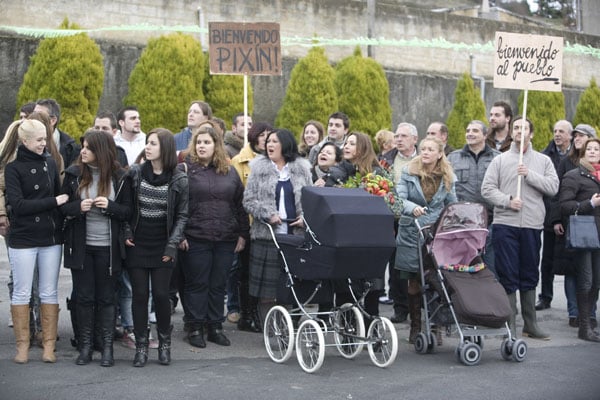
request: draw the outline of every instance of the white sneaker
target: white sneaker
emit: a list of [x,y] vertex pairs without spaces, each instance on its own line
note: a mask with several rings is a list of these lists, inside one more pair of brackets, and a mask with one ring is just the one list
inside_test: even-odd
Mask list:
[[148,319],[151,324],[156,324],[157,321],[156,318],[155,312],[151,312],[150,314],[149,312],[149,316]]
[[13,323],[12,316],[13,315],[9,314],[8,319],[8,327],[12,328],[13,327]]

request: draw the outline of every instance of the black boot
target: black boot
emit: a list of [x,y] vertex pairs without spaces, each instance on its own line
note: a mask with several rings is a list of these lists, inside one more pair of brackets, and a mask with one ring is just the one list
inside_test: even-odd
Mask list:
[[595,342],[600,342],[600,337],[591,329],[590,322],[590,292],[576,292],[577,300],[577,304],[579,316],[579,326],[578,337],[583,340]]
[[190,344],[195,347],[202,348],[206,348],[206,343],[204,339],[204,328],[202,323],[198,324],[194,323],[190,328],[188,335],[188,340]]
[[207,340],[215,343],[222,346],[230,346],[230,342],[228,338],[224,335],[221,324],[210,324],[208,327]]
[[136,352],[134,357],[133,366],[136,367],[144,367],[146,363],[148,358],[149,336],[149,330],[144,330],[143,332],[139,332],[134,329],[134,331],[136,342]]
[[250,295],[248,291],[248,283],[240,283],[239,290],[239,296],[241,316],[237,324],[238,330],[258,333],[262,331],[258,315],[257,305],[258,299]]
[[103,319],[102,311],[96,305],[95,312],[94,328],[93,341],[93,350],[98,352],[102,352],[103,350],[104,333],[103,332],[103,322],[102,317]]
[[158,359],[160,364],[165,365],[169,365],[171,361],[171,355],[170,351],[171,347],[171,333],[173,328],[172,324],[166,333],[162,333],[158,331],[159,346],[158,349]]
[[76,305],[75,300],[67,297],[66,300],[67,310],[69,311],[73,334],[73,336],[70,340],[71,345],[79,351],[78,339],[79,337],[77,320]]
[[79,338],[78,336],[79,355],[76,361],[76,365],[85,365],[90,363],[92,359],[93,346],[92,341],[93,341],[94,319],[94,309],[93,307],[76,304],[76,310],[78,330]]
[[101,366],[106,367],[112,367],[114,364],[113,347],[115,320],[115,307],[111,305],[112,306],[105,306],[99,309],[99,316],[96,320],[99,324],[99,329],[95,330],[101,334],[101,340],[102,344],[101,351],[102,355],[101,362]]

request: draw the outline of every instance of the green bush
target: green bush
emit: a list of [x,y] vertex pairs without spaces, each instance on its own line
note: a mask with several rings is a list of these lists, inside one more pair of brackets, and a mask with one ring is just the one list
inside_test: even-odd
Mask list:
[[[565,119],[565,102],[563,92],[529,91],[528,96],[527,112],[526,117],[534,124],[534,135],[532,140],[533,148],[539,151],[543,150],[553,138],[553,134],[554,125],[558,120]],[[519,96],[518,103],[518,107],[522,116],[523,110],[524,92],[522,91]]]
[[[203,87],[206,98],[205,99],[210,105],[214,116],[223,119],[227,127],[231,127],[233,116],[244,111],[244,100],[243,75],[211,75],[208,54],[205,53],[206,60],[205,67],[205,75]],[[253,90],[250,77],[248,79],[248,114],[252,116],[253,110]]]
[[350,130],[364,132],[373,137],[379,129],[390,129],[392,120],[392,113],[389,98],[389,85],[384,71],[381,65],[372,59],[363,57],[360,48],[356,47],[353,55],[342,60],[335,68],[336,72],[335,85],[338,96],[339,110],[346,113],[350,119]]
[[[99,47],[87,34],[82,33],[71,36],[48,38],[41,40],[35,54],[31,57],[31,61],[17,96],[17,110],[25,103],[43,98],[53,98],[61,105],[60,129],[77,139],[91,126],[98,109],[104,81],[103,59]],[[70,24],[66,18],[61,25],[59,29],[79,29],[78,25]]]
[[284,100],[275,120],[275,126],[284,127],[295,133],[299,141],[301,136],[304,124],[309,120],[316,120],[326,124],[328,116],[338,110],[338,100],[334,83],[335,71],[329,63],[322,47],[313,47],[306,56],[300,59],[293,69],[288,83]]
[[473,81],[468,73],[464,73],[458,81],[454,96],[454,105],[448,116],[446,123],[449,132],[448,137],[448,143],[455,148],[462,148],[466,142],[465,137],[465,133],[468,123],[473,120],[487,121],[486,107],[480,96],[480,92],[476,88]]
[[573,121],[574,126],[581,123],[592,125],[600,134],[600,88],[598,88],[595,78],[591,78],[589,87],[585,89],[580,98],[576,108],[576,112]]
[[193,36],[180,33],[176,33],[149,40],[148,44],[130,75],[128,82],[128,94],[123,100],[124,105],[136,105],[140,113],[142,128],[146,132],[155,127],[164,127],[176,133],[186,126],[188,107],[192,100],[204,100],[203,88],[204,72],[204,57],[200,43]]

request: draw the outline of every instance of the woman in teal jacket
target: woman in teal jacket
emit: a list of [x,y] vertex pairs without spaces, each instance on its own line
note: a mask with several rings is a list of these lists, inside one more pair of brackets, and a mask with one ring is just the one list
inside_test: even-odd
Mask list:
[[455,176],[449,163],[444,154],[444,145],[439,139],[428,137],[421,141],[419,148],[420,155],[416,157],[403,169],[400,180],[397,186],[397,194],[403,201],[404,207],[399,221],[398,234],[396,238],[397,249],[396,253],[395,268],[399,270],[401,279],[408,279],[409,285],[408,289],[409,307],[411,326],[408,342],[413,343],[421,327],[421,288],[419,275],[418,230],[415,220],[422,226],[435,223],[444,207],[449,204],[457,201],[455,193]]

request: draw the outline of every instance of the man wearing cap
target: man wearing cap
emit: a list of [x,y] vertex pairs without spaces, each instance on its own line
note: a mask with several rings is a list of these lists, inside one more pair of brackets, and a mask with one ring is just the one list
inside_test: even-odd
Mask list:
[[[536,306],[536,310],[543,310],[549,308],[553,297],[553,280],[554,276],[552,272],[554,259],[555,240],[558,229],[555,231],[551,210],[551,197],[544,196],[544,204],[546,211],[544,224],[543,241],[541,268],[541,289]],[[568,153],[572,145],[572,126],[570,122],[565,120],[560,120],[555,123],[553,131],[554,136],[548,145],[542,152],[550,158],[556,170],[562,160]]]

